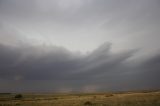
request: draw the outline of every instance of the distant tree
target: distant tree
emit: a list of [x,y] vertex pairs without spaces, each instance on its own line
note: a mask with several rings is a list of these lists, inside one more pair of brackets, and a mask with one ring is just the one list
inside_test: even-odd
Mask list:
[[16,99],[21,99],[23,97],[22,94],[18,94],[16,95],[15,96]]

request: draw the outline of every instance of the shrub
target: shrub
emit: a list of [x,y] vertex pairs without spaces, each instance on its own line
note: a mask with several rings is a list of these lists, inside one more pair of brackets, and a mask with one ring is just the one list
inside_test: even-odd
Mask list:
[[59,99],[55,97],[54,100],[58,100]]
[[18,103],[14,104],[17,106],[20,106],[20,104]]
[[92,102],[88,101],[87,101],[83,104],[86,105],[92,105]]
[[16,94],[18,95],[15,95],[16,100],[17,99],[21,99],[23,96],[20,94]]

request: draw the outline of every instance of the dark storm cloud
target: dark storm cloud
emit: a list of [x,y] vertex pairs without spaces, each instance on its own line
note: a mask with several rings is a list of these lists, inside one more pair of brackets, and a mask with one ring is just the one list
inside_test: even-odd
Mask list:
[[[60,83],[54,88],[57,89],[60,87],[67,86],[72,87],[72,90],[83,89],[79,87],[87,86],[89,84],[99,86],[101,90],[108,89],[112,90],[135,89],[146,87],[151,88],[158,88],[160,85],[157,81],[159,78],[160,72],[159,74],[160,64],[160,56],[158,55],[154,56],[146,61],[142,62],[138,65],[129,65],[131,61],[126,61],[135,54],[135,50],[132,50],[120,53],[114,53],[110,52],[111,45],[107,43],[99,47],[91,53],[84,55],[76,53],[73,53],[62,47],[50,46],[52,47],[42,46],[37,47],[29,46],[24,46],[23,48],[19,47],[13,47],[0,44],[0,74],[1,80],[15,80],[15,82],[20,81],[24,82],[28,80],[37,81],[37,80],[42,81],[51,81],[55,83],[53,84]],[[125,88],[122,87],[125,86]]]
[[[51,0],[13,0],[15,1],[7,0],[0,0],[0,91],[70,91],[94,91],[117,90],[148,89],[152,88],[153,89],[160,88],[160,83],[158,82],[160,79],[160,59],[159,49],[160,42],[159,44],[160,13],[159,0],[125,0],[121,1],[117,0]],[[83,52],[84,48],[91,52],[85,53]],[[73,52],[74,49],[82,51],[80,52]],[[53,43],[51,45],[47,45],[48,41]],[[60,46],[54,46],[56,45],[62,45]]]
[[[73,70],[76,65],[76,61],[77,57],[72,56],[72,53],[65,49],[60,47],[40,47],[23,47],[25,48],[12,47],[1,45],[1,71],[2,69],[1,74],[2,76],[6,76],[10,78],[13,78],[17,76],[15,75],[21,75],[26,79],[55,79],[59,77],[60,73],[63,73],[61,74],[62,76],[66,75],[69,70]],[[46,48],[47,48],[47,52],[46,49]],[[64,71],[59,71],[62,70]]]

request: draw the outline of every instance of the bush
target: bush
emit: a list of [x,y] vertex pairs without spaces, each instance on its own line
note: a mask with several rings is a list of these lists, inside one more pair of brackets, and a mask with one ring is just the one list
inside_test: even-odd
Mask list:
[[16,100],[17,99],[21,99],[23,96],[20,94],[16,94],[18,95],[15,95]]
[[54,100],[58,100],[59,99],[55,97]]
[[88,101],[87,101],[83,104],[86,105],[92,105],[92,102]]

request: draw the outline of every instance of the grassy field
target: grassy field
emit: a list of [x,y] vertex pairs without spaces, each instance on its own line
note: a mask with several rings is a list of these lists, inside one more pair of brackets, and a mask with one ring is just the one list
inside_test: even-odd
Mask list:
[[0,106],[160,106],[160,91],[156,91],[152,92],[151,91],[149,92],[128,92],[110,93],[103,93],[81,94],[53,94],[45,93],[47,94],[25,93],[21,95],[24,97],[20,98],[15,98],[15,96],[16,94],[5,93],[1,93],[0,96]]

